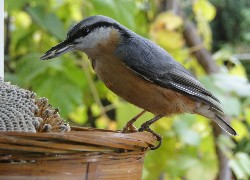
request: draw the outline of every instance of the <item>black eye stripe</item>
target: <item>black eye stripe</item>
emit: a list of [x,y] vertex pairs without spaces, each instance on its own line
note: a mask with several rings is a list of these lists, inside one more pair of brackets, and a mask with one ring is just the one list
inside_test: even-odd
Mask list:
[[119,30],[126,38],[130,37],[129,33],[124,29],[119,26],[118,24],[106,22],[97,22],[97,23],[87,26],[80,27],[81,25],[82,24],[78,24],[71,29],[70,30],[67,35],[67,40],[74,41],[74,40],[79,38],[82,37],[82,38],[86,36],[97,28],[104,27],[112,27]]

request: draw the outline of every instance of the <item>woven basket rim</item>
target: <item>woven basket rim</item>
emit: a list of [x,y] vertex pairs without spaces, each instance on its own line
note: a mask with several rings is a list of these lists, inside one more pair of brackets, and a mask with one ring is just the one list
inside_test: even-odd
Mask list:
[[104,152],[117,151],[117,149],[124,150],[133,150],[135,151],[145,149],[154,146],[155,142],[155,138],[151,133],[145,132],[121,133],[120,131],[116,131],[101,129],[81,127],[76,127],[72,126],[70,132],[66,132],[62,133],[58,132],[42,133],[16,132],[0,132],[0,150],[10,150],[14,148],[16,151],[37,152],[45,152],[53,153],[53,149],[55,153],[60,153],[72,151],[87,151],[91,152],[93,151],[98,152],[96,151]]

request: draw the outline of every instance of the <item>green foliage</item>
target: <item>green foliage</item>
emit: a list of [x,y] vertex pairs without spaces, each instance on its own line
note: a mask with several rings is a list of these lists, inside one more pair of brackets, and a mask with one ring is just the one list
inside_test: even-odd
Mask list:
[[[24,88],[32,89],[40,96],[46,96],[54,107],[60,107],[62,116],[72,123],[80,125],[90,124],[90,118],[94,119],[94,124],[100,128],[121,129],[127,121],[142,110],[120,99],[106,88],[98,79],[89,65],[87,57],[81,54],[70,53],[49,61],[40,61],[39,57],[47,50],[65,38],[68,29],[74,24],[87,16],[98,14],[110,16],[134,31],[153,40],[164,48],[177,60],[196,75],[201,82],[217,97],[221,100],[225,112],[232,117],[232,123],[240,135],[231,141],[223,137],[219,141],[220,146],[229,158],[231,167],[237,177],[242,179],[250,177],[249,168],[250,142],[249,138],[250,122],[250,87],[245,74],[244,68],[239,61],[232,60],[237,45],[232,46],[228,44],[213,55],[223,73],[207,76],[192,54],[193,49],[187,48],[183,34],[183,19],[170,11],[157,14],[157,2],[144,0],[78,0],[74,1],[40,0],[7,0],[5,4],[5,10],[11,20],[10,33],[11,40],[7,43],[9,51],[5,56],[5,78]],[[208,120],[198,115],[185,114],[185,115],[164,118],[152,125],[153,129],[163,136],[163,143],[161,148],[155,151],[150,151],[145,160],[143,179],[158,179],[162,177],[166,179],[214,179],[218,169],[211,127]],[[212,33],[209,24],[216,14],[216,8],[207,0],[184,1],[185,8],[189,10],[191,15],[195,20],[206,47],[210,47],[212,43]],[[153,114],[147,113],[134,124],[139,127],[142,123],[152,118]],[[223,65],[224,59],[232,61],[235,65],[230,70]],[[241,23],[244,39],[248,40],[247,24]],[[249,12],[244,7],[240,14],[247,19]],[[114,116],[104,116],[103,113],[113,112]],[[231,25],[226,35],[232,37]],[[111,104],[105,105],[101,103],[103,98]],[[220,1],[212,0],[217,3],[221,2],[224,8],[226,1]],[[233,23],[223,23],[229,26]],[[233,11],[232,6],[228,9]]]
[[54,13],[48,13],[46,12],[46,8],[43,6],[38,6],[36,7],[30,7],[26,8],[26,10],[30,15],[36,24],[42,28],[47,31],[55,37],[60,40],[64,40],[65,36],[65,35],[67,31],[64,29],[63,24]]
[[250,160],[249,156],[245,153],[237,153],[234,158],[230,161],[230,165],[234,171],[237,178],[240,179],[248,179],[248,178],[250,175]]
[[198,0],[194,3],[193,8],[193,9],[195,16],[195,18],[197,22],[197,26],[200,34],[204,41],[205,46],[206,46],[209,50],[211,45],[212,39],[212,33],[209,24],[214,18],[216,13],[215,7],[208,1],[204,0]]
[[121,23],[130,29],[140,34],[145,34],[146,28],[146,20],[144,15],[140,13],[140,10],[138,6],[140,1],[128,0],[104,0],[106,1],[100,0],[91,0],[92,7],[95,7],[90,9],[89,10],[89,15],[103,14],[112,18],[119,21]]
[[249,15],[250,1],[246,0],[211,0],[211,1],[217,8],[217,15],[215,19],[212,23],[213,34],[214,38],[213,37],[214,43],[214,48],[217,49],[222,45],[220,44],[227,43],[229,40],[231,43],[235,43],[237,44],[241,43],[245,43],[249,44],[249,28],[250,20]]
[[12,79],[13,82],[21,86],[28,87],[32,87],[33,91],[42,96],[49,97],[50,101],[56,106],[57,106],[64,110],[60,113],[65,117],[82,103],[83,94],[82,89],[87,87],[86,81],[81,80],[85,76],[81,69],[77,69],[72,61],[63,60],[53,61],[45,61],[47,62],[38,61],[40,55],[35,53],[24,56],[16,63],[17,67],[15,79]]

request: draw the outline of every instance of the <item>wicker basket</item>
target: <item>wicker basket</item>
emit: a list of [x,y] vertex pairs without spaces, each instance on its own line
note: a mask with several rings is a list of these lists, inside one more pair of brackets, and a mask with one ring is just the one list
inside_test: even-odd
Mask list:
[[125,134],[113,131],[88,128],[70,127],[73,129],[69,132],[63,133],[35,133],[13,132],[0,132],[0,179],[75,179],[86,179],[90,180],[95,179],[141,179],[142,170],[144,157],[150,146],[153,146],[155,142],[155,138],[149,133],[145,132],[129,133]]

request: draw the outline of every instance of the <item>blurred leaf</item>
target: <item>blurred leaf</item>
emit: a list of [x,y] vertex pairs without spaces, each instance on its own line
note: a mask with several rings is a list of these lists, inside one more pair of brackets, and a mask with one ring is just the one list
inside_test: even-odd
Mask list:
[[29,47],[29,43],[30,45],[32,41],[32,38],[30,36],[33,34],[34,30],[34,29],[30,27],[31,28],[18,28],[18,30],[16,30],[12,33],[15,35],[15,40],[14,38],[12,43],[13,47],[13,51],[17,54],[27,54],[27,51],[31,49],[33,49],[33,47]]
[[190,180],[210,180],[215,179],[215,168],[209,164],[205,161],[206,162],[202,161],[197,161],[196,164],[190,167],[189,171],[187,171],[187,179]]
[[187,59],[189,56],[189,50],[186,48],[179,48],[175,49],[166,49],[170,51],[168,52],[172,54],[170,55],[180,63],[184,65],[187,69],[192,68],[195,63],[195,61],[187,61]]
[[208,0],[197,0],[193,5],[193,10],[196,16],[195,17],[197,22],[198,30],[202,37],[204,41],[205,45],[209,50],[211,46],[212,37],[212,33],[209,24],[210,21],[214,18],[216,13],[215,8]]
[[221,96],[220,100],[223,108],[225,112],[225,114],[227,114],[233,116],[239,116],[241,111],[241,105],[240,101],[237,97],[225,96]]
[[8,12],[14,11],[12,10],[17,10],[21,9],[24,5],[29,3],[31,1],[29,0],[17,0],[19,1],[13,0],[9,0],[7,1],[9,2],[5,3],[4,4],[6,10],[7,8]]
[[216,86],[223,90],[225,92],[233,92],[240,96],[250,96],[250,85],[247,80],[247,79],[242,77],[229,75],[228,74],[218,73],[219,74],[214,74],[212,77],[214,81]]
[[195,146],[199,145],[200,141],[200,135],[196,132],[191,130],[187,130],[184,134],[181,134],[181,138],[184,144],[185,142],[186,144]]
[[[176,32],[166,30],[162,30],[157,33],[154,38],[157,43],[158,44],[162,47],[167,50],[177,49],[181,48],[184,44],[184,42],[183,38],[181,34]],[[168,40],[171,39],[171,41]]]
[[[48,69],[52,69],[55,68],[55,70],[58,69],[63,69],[63,67],[61,65],[61,61],[49,61],[45,63],[44,62],[39,60],[40,54],[34,53],[32,53],[21,58],[19,62],[17,64],[17,73],[19,80],[18,84],[22,84],[27,87],[30,86],[31,82],[34,81],[35,78],[44,74],[45,74]],[[48,77],[44,76],[44,80],[45,79]]]
[[231,168],[235,175],[236,175],[237,179],[246,179],[246,176],[243,169],[241,168],[237,160],[234,159],[229,162]]
[[[205,87],[213,93],[220,101],[222,106],[225,113],[226,114],[233,116],[239,116],[239,115],[241,112],[241,105],[240,100],[236,97],[228,95],[224,92],[227,90],[228,92],[228,87],[223,87],[223,89],[221,89],[221,83],[219,84],[220,79],[219,81],[216,77],[218,76],[214,75],[210,75],[212,76],[200,78],[200,80]],[[229,74],[228,76],[230,76]]]
[[87,80],[83,71],[85,71],[79,67],[75,66],[77,65],[75,64],[73,59],[65,59],[63,62],[63,67],[62,71],[63,71],[65,76],[66,76],[79,87],[84,88],[88,87],[89,86],[87,82]]
[[49,13],[45,13],[45,9],[42,7],[38,6],[36,7],[29,7],[28,6],[27,11],[31,16],[34,21],[45,30],[46,30],[56,37],[60,40],[64,40],[66,36],[66,31],[62,23],[55,14]]
[[28,28],[32,23],[30,16],[25,12],[18,12],[17,14],[17,18],[15,19],[16,23],[16,26],[19,26],[23,28]]
[[183,25],[183,21],[181,17],[176,15],[173,13],[169,11],[168,12],[160,13],[157,17],[156,19],[151,26],[151,31],[154,31],[151,33],[157,33],[157,31],[162,30],[174,31],[175,30]]
[[108,118],[104,116],[100,116],[96,121],[96,123],[97,127],[103,129],[107,129],[107,124],[109,123],[109,119]]
[[248,59],[243,59],[245,60],[241,60],[241,62],[247,75],[248,80],[250,83],[250,60]]
[[202,16],[197,16],[196,19],[197,21],[198,31],[202,38],[204,43],[205,47],[209,49],[211,48],[212,38],[212,33],[208,22],[206,21],[205,20]]
[[81,89],[87,86],[84,74],[81,70],[74,65],[74,61],[62,61],[60,57],[55,60],[49,61],[40,61],[39,58],[40,54],[33,53],[23,57],[18,63],[17,70],[18,80],[17,84],[21,84],[27,88],[32,88],[39,96],[43,96],[49,99],[50,103],[54,106],[58,107],[62,110],[60,114],[64,117],[74,110],[75,108],[81,104],[83,97],[83,93]]
[[170,135],[168,133],[172,130],[174,121],[173,118],[169,117],[166,117],[162,118],[151,126],[155,129],[156,129],[157,132],[158,130],[161,131],[161,134],[166,136]]
[[[231,74],[232,75],[243,77],[246,75],[245,69],[247,66],[245,68],[245,64],[243,64],[237,56],[239,56],[234,54],[236,48],[228,45],[226,46],[225,46],[213,54],[213,59],[215,59],[218,63],[219,64],[224,65],[220,68],[223,68],[224,72],[227,72]],[[227,62],[227,65],[224,66],[225,62]]]
[[238,159],[240,164],[242,168],[248,176],[249,178],[250,174],[250,159],[248,155],[249,154],[244,153],[238,153],[235,155],[237,159]]
[[206,18],[206,20],[210,21],[213,20],[216,14],[216,10],[214,6],[207,0],[196,0],[194,4],[193,5],[193,10],[197,17],[198,16],[202,16]]
[[82,89],[75,84],[63,74],[65,73],[61,71],[55,71],[53,72],[47,72],[47,73],[37,77],[35,81],[31,82],[32,88],[39,96],[43,96],[48,98],[50,103],[55,107],[59,107],[60,111],[60,114],[65,118],[68,114],[72,112],[80,105],[81,105],[82,99],[83,98]]
[[242,122],[237,120],[233,120],[232,122],[231,120],[231,124],[234,129],[236,129],[239,135],[234,137],[234,138],[238,140],[242,140],[243,138],[248,137],[249,133],[247,128]]
[[[149,172],[145,175],[144,175],[143,179],[146,180],[158,179],[159,177],[163,172],[167,174],[172,177],[177,177],[178,175],[179,170],[178,166],[174,165],[175,164],[178,153],[176,149],[176,142],[177,140],[175,136],[168,137],[164,136],[162,142],[161,148],[156,150],[157,151],[149,151],[147,156],[145,158],[145,166],[148,171]],[[158,131],[157,131],[159,133],[163,133]]]
[[250,160],[249,156],[245,153],[236,153],[235,157],[232,159],[231,159],[229,163],[231,167],[237,178],[238,179],[248,179],[248,178],[250,175]]
[[97,90],[100,97],[103,98],[107,97],[108,95],[108,94],[112,93],[105,85],[102,81],[98,80],[99,81],[95,81],[95,86]]
[[219,138],[219,143],[225,147],[226,148],[231,149],[235,147],[235,144],[232,139],[231,140],[228,136],[224,135],[221,135]]
[[244,138],[237,142],[237,146],[234,148],[234,152],[243,152],[249,154],[250,154],[250,143],[249,143],[250,141],[249,136],[248,138]]
[[225,135],[220,135],[218,139],[218,142],[217,143],[222,152],[228,157],[232,157],[232,153],[231,149],[235,148],[236,144],[233,142],[234,141],[227,136]]
[[184,44],[184,39],[182,33],[177,31],[176,29],[180,28],[183,24],[181,17],[177,16],[170,12],[165,12],[167,13],[162,13],[159,15],[158,15],[156,19],[151,26],[150,33],[151,36],[154,41],[159,45],[168,51],[172,51],[171,52],[174,50],[179,51]]
[[135,1],[131,0],[125,0],[127,1],[121,0],[92,0],[93,6],[95,7],[91,13],[92,13],[92,15],[96,14],[100,14],[108,16],[117,20],[122,24],[129,28],[130,29],[134,30],[136,29],[135,18],[134,20],[135,13],[136,8]]
[[199,78],[199,80],[206,88],[207,89],[212,92],[215,96],[218,96],[222,94],[223,93],[219,88],[215,86],[214,79],[210,76],[203,76]]
[[[130,103],[124,102],[118,106],[117,109],[117,110],[118,128],[120,129],[124,127],[128,121],[134,117],[142,111],[142,109],[138,108]],[[152,114],[148,113],[147,113],[142,116],[135,122],[135,125],[138,129],[142,123],[153,118]]]
[[79,107],[74,110],[74,111],[69,114],[69,117],[71,120],[79,125],[85,125],[83,124],[87,121],[87,117],[86,106],[79,106]]
[[250,109],[249,108],[244,110],[246,111],[243,113],[245,113],[245,117],[248,124],[250,125]]
[[174,121],[174,127],[177,133],[180,137],[183,143],[190,145],[195,146],[199,145],[201,139],[199,134],[193,130],[191,128],[194,122],[195,122],[194,117],[195,116],[191,115],[185,114],[186,115],[179,116],[177,117],[179,118]]

